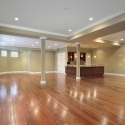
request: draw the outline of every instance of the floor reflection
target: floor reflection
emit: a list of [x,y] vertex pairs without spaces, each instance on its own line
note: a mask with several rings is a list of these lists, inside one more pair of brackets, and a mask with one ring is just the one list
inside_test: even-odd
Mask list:
[[12,96],[14,96],[18,94],[18,88],[17,84],[13,84],[10,88],[11,97]]
[[0,98],[5,99],[6,95],[7,95],[6,88],[3,84],[0,88]]

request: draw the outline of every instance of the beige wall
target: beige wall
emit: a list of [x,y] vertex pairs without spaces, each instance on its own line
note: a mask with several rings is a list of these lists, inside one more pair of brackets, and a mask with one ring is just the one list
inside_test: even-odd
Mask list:
[[[41,52],[39,51],[31,51],[30,54],[30,66],[31,64],[30,71],[33,72],[40,72],[41,70]],[[55,52],[53,51],[46,51],[45,54],[45,71],[55,71]]]
[[31,51],[30,54],[30,58],[29,56],[30,60],[29,62],[30,64],[30,71],[33,72],[40,72],[41,70],[41,56],[39,55],[41,55],[40,51]]
[[0,51],[0,72],[4,72],[8,71],[8,59],[9,61],[8,57],[2,57],[1,54],[1,49]]
[[45,70],[48,71],[55,71],[55,52],[53,51],[49,52],[49,51],[44,54],[46,54],[45,57]]
[[28,51],[21,51],[20,53],[20,57],[21,67],[21,71],[28,71]]
[[[125,60],[125,44],[124,44],[120,47],[104,48],[93,49],[92,52],[92,64],[104,64],[105,66],[105,72],[110,73],[125,74],[125,62],[122,60]],[[118,56],[118,55],[122,55],[123,56]],[[93,57],[96,56],[96,58]]]
[[[80,52],[89,53],[91,53],[91,49],[84,48],[80,48]],[[69,52],[76,52],[76,47],[68,47],[67,50]]]
[[[13,59],[10,55],[11,53],[12,52],[8,50],[7,53],[7,57],[2,57],[1,54],[1,49],[0,52],[0,72],[13,71],[24,71],[39,72],[41,71],[41,58],[40,60],[41,56],[40,57],[41,52],[39,51],[18,51],[18,57],[14,58]],[[46,68],[45,66],[46,71],[55,71],[55,52],[53,51],[47,51],[49,52],[45,52],[45,60]]]

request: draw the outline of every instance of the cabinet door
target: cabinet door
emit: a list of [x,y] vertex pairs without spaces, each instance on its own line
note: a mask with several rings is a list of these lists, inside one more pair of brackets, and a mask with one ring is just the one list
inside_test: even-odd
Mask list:
[[72,52],[68,52],[68,59],[69,63],[70,61],[74,61],[74,53]]
[[61,73],[65,73],[65,53],[59,53],[58,56],[58,72]]
[[86,61],[86,53],[80,53],[80,61]]

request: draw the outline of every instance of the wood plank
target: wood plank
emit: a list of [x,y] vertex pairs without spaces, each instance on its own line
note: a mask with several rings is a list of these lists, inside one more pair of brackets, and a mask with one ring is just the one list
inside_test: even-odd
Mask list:
[[46,79],[47,85],[40,85],[40,75],[22,74],[12,74],[0,75],[0,125],[125,125],[125,77],[108,76],[100,77],[99,76],[95,77],[91,77],[83,78],[80,80],[76,80],[75,78],[61,74],[51,73],[46,75]]

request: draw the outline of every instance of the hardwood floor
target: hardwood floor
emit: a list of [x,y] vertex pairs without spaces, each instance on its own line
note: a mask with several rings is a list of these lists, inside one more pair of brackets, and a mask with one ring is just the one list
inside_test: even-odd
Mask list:
[[116,77],[110,76],[91,78],[83,78],[82,80],[78,81],[71,77],[60,74],[46,74],[47,85],[40,85],[40,75],[18,74],[10,74],[8,75],[0,75],[0,125],[125,125],[125,77]]

